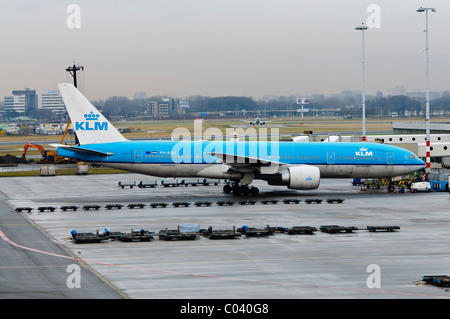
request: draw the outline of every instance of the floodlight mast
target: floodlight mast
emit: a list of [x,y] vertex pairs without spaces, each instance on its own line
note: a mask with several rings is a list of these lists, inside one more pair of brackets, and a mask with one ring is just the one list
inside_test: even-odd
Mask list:
[[430,108],[429,85],[429,56],[428,33],[428,11],[436,12],[435,8],[425,8],[421,7],[415,11],[418,13],[425,12],[426,18],[426,28],[424,31],[426,34],[426,47],[425,51],[426,55],[426,95],[425,99],[426,109],[426,177],[428,180],[429,174],[431,171],[431,160],[430,125]]
[[366,142],[366,125],[365,94],[365,59],[364,38],[364,31],[368,29],[368,27],[362,23],[362,25],[355,28],[355,30],[362,31],[362,141]]

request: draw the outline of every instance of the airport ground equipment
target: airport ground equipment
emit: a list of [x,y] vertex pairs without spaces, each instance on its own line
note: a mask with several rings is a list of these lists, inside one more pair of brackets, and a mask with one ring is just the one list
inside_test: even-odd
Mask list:
[[164,208],[169,204],[165,203],[152,203],[149,205],[153,208],[160,207]]
[[285,204],[290,204],[292,203],[297,204],[301,202],[301,200],[295,199],[284,199],[283,202]]
[[293,226],[286,231],[288,235],[307,234],[313,234],[313,232],[317,231],[317,229],[316,227],[306,226]]
[[99,243],[105,240],[104,236],[98,234],[98,230],[96,234],[92,233],[79,233],[75,230],[72,230],[71,233],[73,239],[75,243]]
[[145,207],[145,204],[141,203],[135,203],[131,204],[127,204],[129,205],[127,206],[129,209],[133,209],[137,207],[143,209],[141,208]]
[[82,208],[85,210],[92,210],[90,209],[96,210],[100,210],[98,209],[102,207],[99,205],[84,205]]
[[426,275],[428,276],[423,276],[422,279],[425,283],[430,284],[441,287],[450,287],[450,277],[446,275]]
[[125,187],[134,188],[132,187],[136,186],[136,184],[134,181],[133,184],[129,183],[125,183],[125,184],[120,181],[118,183],[118,187],[121,187],[123,190]]
[[152,233],[145,230],[146,229],[142,229],[139,231],[133,231],[132,229],[130,233],[128,233],[120,235],[119,240],[123,242],[143,241],[149,241],[153,239]]
[[343,203],[344,199],[338,198],[330,198],[326,200],[328,204],[329,203]]
[[238,232],[247,236],[248,237],[262,237],[272,235],[274,234],[274,231],[270,229],[265,228],[261,229],[250,227],[246,226],[248,225],[243,225],[242,227],[237,229],[237,233]]
[[105,205],[105,207],[107,210],[111,210],[111,209],[115,208],[120,210],[124,205],[118,204],[109,204]]
[[198,202],[195,202],[194,205],[198,207],[205,206],[209,206],[207,207],[211,206],[212,203],[208,201],[202,201]]
[[167,182],[163,180],[162,179],[161,184],[162,186],[167,187],[177,187],[181,185],[181,183],[177,181],[175,182]]
[[22,211],[27,211],[29,213],[34,209],[30,207],[18,207],[14,209],[16,210],[15,211],[19,213],[24,212]]
[[42,206],[37,208],[39,212],[49,211],[54,212],[56,208],[57,207],[46,206]]
[[57,152],[55,151],[45,150],[41,145],[33,143],[27,142],[24,145],[24,150],[22,155],[21,158],[26,159],[27,152],[29,148],[35,148],[39,150],[43,159],[42,159],[41,163],[65,163],[74,162],[64,157],[57,156]]
[[153,183],[143,183],[143,181],[140,181],[138,185],[136,185],[140,188],[153,188],[157,186],[157,182],[156,181]]
[[367,226],[367,230],[369,230],[371,232],[375,232],[379,230],[383,230],[389,232],[391,232],[395,230],[399,230],[401,228],[398,226]]
[[247,200],[245,201],[239,201],[239,204],[242,205],[253,205],[257,202],[254,200]]
[[241,234],[237,232],[235,226],[233,226],[232,230],[226,229],[216,230],[211,227],[213,226],[209,226],[207,230],[203,231],[203,236],[207,237],[210,239],[233,239],[237,238],[241,236]]
[[186,207],[190,206],[191,203],[187,202],[175,202],[171,204],[175,207],[183,206]]
[[443,191],[447,191],[449,190],[449,186],[448,181],[444,181],[432,180],[430,181],[418,181],[412,182],[410,186],[410,190],[411,192],[430,191],[438,191],[436,192]]
[[214,185],[218,185],[220,182],[220,180],[210,180],[204,179],[202,180],[198,179],[195,181],[187,181],[183,179],[180,183],[180,185],[185,186],[200,186],[198,185],[204,186],[208,186],[212,184]]
[[280,226],[270,226],[268,225],[264,228],[266,229],[270,231],[270,232],[277,233],[285,233],[287,230],[287,228]]
[[101,235],[110,240],[119,240],[122,235],[123,237],[124,233],[120,232],[111,232],[109,228],[105,228],[105,230],[103,234]]
[[159,235],[159,240],[171,241],[172,240],[195,240],[198,236],[194,233],[184,233],[179,231],[179,228],[175,230],[170,230],[166,228],[165,230],[160,230]]
[[234,201],[219,201],[218,200],[217,205],[222,206],[230,206],[234,205]]
[[61,206],[60,208],[63,212],[64,211],[70,210],[75,211],[79,208],[78,206],[70,205],[63,205],[65,206]]
[[211,180],[203,179],[202,184],[204,186],[215,185],[215,186],[219,185],[220,181],[221,180]]
[[323,225],[319,227],[322,232],[333,233],[338,233],[345,232],[350,233],[358,229],[357,227],[351,226],[345,227],[347,226],[329,225]]
[[321,199],[305,199],[305,202],[308,204],[315,203],[319,204],[323,202],[322,201]]
[[449,191],[449,186],[448,181],[444,181],[432,180],[430,182],[432,192],[433,191]]
[[278,202],[278,200],[261,200],[261,203],[264,204],[277,204]]

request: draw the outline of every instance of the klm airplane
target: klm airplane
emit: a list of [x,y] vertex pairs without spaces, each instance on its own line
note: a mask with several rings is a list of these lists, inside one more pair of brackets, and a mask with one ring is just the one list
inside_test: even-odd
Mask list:
[[359,143],[343,143],[315,142],[308,143],[288,142],[203,141],[129,141],[72,85],[73,84],[59,84],[59,89],[70,117],[80,144],[73,146],[57,144],[57,155],[128,171],[162,177],[193,177],[226,179],[231,182],[223,187],[225,193],[258,195],[259,190],[250,184],[256,179],[265,180],[270,185],[284,185],[291,189],[302,190],[318,189],[321,178],[388,178],[407,174],[425,168],[425,163],[410,151],[389,145],[363,142]]

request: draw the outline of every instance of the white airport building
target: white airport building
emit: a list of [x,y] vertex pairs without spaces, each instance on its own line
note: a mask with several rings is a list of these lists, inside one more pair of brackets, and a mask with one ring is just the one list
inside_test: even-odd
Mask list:
[[38,110],[65,111],[65,107],[61,96],[57,90],[34,89],[36,90],[25,89],[25,90],[12,90],[12,96],[7,96],[4,98],[5,104],[5,112],[12,111],[23,114],[27,112]]

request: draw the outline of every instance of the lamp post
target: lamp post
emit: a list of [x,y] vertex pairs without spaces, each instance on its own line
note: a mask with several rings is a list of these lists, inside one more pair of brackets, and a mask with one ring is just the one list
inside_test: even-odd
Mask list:
[[426,47],[425,51],[426,55],[426,96],[425,100],[426,108],[426,176],[428,180],[428,174],[429,174],[431,170],[431,165],[430,152],[431,148],[430,143],[430,109],[429,86],[429,58],[428,35],[428,11],[436,12],[435,8],[426,8],[420,7],[416,12],[425,12],[426,16],[426,27],[425,31],[426,37]]
[[364,54],[364,31],[368,29],[368,27],[362,23],[362,25],[355,28],[355,30],[362,31],[362,139],[365,143],[366,139],[366,124],[365,103],[365,65]]

